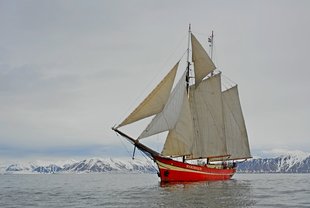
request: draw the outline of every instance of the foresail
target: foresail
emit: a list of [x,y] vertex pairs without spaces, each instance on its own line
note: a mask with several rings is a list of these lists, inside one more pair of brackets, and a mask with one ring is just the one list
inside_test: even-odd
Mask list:
[[175,128],[177,122],[179,118],[183,103],[183,99],[186,94],[186,84],[185,80],[186,76],[185,72],[172,92],[163,110],[155,116],[147,127],[141,134],[138,139],[141,139],[159,133]]
[[183,98],[183,103],[179,118],[176,124],[175,128],[174,128],[170,130],[165,143],[162,151],[162,155],[167,156],[178,156],[191,155],[192,152],[191,152],[193,140],[193,125],[192,116],[190,110],[189,101],[186,93]]
[[202,81],[198,87],[192,86],[190,89],[190,106],[193,117],[194,123],[194,134],[193,153],[192,158],[218,157],[227,155],[226,142],[224,132],[224,125],[222,108],[221,81],[221,74],[219,73],[207,79]]
[[216,68],[214,64],[205,50],[193,34],[191,34],[192,52],[192,59],[194,63],[195,81],[196,88],[198,86],[203,79],[205,77],[212,71]]
[[134,122],[161,112],[163,109],[168,100],[174,81],[179,63],[179,61],[170,71],[164,78],[156,87],[142,102],[121,124],[117,127],[120,127]]
[[224,118],[227,149],[227,150],[230,155],[230,159],[242,159],[251,157],[249,146],[248,138],[245,124],[240,103],[238,91],[237,86],[235,86],[227,90],[222,93]]

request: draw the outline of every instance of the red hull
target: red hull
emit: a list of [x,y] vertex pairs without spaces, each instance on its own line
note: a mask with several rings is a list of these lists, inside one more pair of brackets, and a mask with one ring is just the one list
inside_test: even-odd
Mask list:
[[158,166],[159,170],[159,176],[162,182],[190,182],[199,181],[222,180],[227,180],[231,178],[237,170],[234,168],[227,168],[211,167],[195,165],[176,161],[168,158],[164,158],[160,156],[156,156],[154,159]]

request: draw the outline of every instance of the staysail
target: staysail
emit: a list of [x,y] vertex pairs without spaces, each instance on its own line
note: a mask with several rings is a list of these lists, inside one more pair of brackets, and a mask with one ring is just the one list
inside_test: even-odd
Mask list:
[[156,87],[142,102],[122,123],[117,127],[119,127],[132,123],[139,120],[153,115],[158,113],[162,111],[170,95],[171,90],[173,85],[176,74],[178,68],[179,62],[170,70],[170,71],[164,78]]
[[174,128],[169,131],[166,141],[163,148],[162,153],[165,156],[179,156],[190,155],[192,154],[193,134],[193,122],[189,104],[189,102],[188,98],[186,94],[184,94],[182,107],[181,110],[179,118]]
[[155,134],[159,133],[175,128],[175,126],[178,121],[181,111],[183,103],[184,96],[186,96],[186,84],[185,80],[186,78],[186,74],[185,72],[172,92],[163,110],[154,117],[150,123],[146,128],[141,134],[138,139],[139,139],[151,136]]
[[230,159],[243,159],[251,157],[247,133],[245,123],[243,116],[239,98],[238,90],[237,85],[227,90],[222,93],[224,118],[227,150],[230,155]]

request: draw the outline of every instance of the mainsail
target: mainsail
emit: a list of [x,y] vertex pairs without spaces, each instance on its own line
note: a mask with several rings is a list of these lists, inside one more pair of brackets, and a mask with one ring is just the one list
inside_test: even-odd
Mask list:
[[207,79],[202,81],[198,87],[192,86],[190,89],[190,104],[194,122],[194,141],[192,153],[192,157],[195,158],[218,157],[227,155],[226,141],[225,138],[224,125],[222,107],[221,77],[221,72]]
[[239,98],[238,90],[237,85],[227,90],[222,93],[224,118],[227,150],[231,156],[230,155],[230,159],[243,159],[251,157],[247,133],[245,123],[243,116]]

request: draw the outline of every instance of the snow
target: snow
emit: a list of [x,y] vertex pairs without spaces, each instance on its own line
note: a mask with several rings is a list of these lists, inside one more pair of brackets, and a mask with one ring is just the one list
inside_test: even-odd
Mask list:
[[[151,173],[156,173],[156,166],[154,162],[149,159],[143,158],[136,158],[133,160],[130,158],[98,158],[94,157],[81,160],[56,160],[58,161],[44,160],[25,161],[21,162],[13,161],[9,163],[5,163],[5,161],[1,161],[0,166],[0,174],[18,174],[51,173],[72,173],[107,172],[114,172]],[[263,172],[296,172],[300,171],[305,172],[310,172],[310,167],[308,167],[310,163],[310,153],[299,151],[291,151],[280,149],[275,149],[268,152],[278,156],[272,158],[258,159],[252,159],[240,164],[240,169],[243,165],[243,170],[239,169],[245,172],[248,170],[260,171],[256,168],[259,168]]]
[[260,158],[252,159],[238,165],[238,171],[243,172],[262,172],[267,173],[265,172],[272,173],[270,172],[279,173],[310,173],[310,154],[306,152],[300,151],[291,151],[280,149],[275,149],[267,153],[273,153],[273,157],[264,159]]
[[155,164],[151,161],[144,158],[136,158],[134,161],[130,158],[123,159],[117,158],[89,158],[82,160],[75,160],[53,161],[37,160],[33,161],[13,162],[11,164],[5,165],[2,164],[0,167],[0,174],[14,174],[37,173],[72,173],[79,172],[77,173],[100,172],[112,172],[110,171],[119,172],[155,172]]

